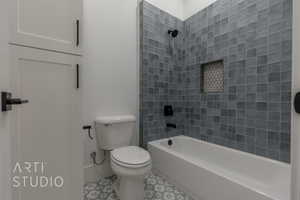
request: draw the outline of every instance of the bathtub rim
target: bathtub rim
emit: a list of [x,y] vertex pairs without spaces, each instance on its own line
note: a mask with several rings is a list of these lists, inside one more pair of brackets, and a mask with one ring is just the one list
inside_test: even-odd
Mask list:
[[188,136],[182,135],[177,136],[168,138],[165,138],[148,142],[148,145],[156,146],[157,147],[161,147],[167,150],[172,151],[166,147],[161,145],[160,143],[166,141],[167,141],[170,139],[179,138],[183,138],[195,141],[200,143],[205,144],[211,147],[218,146],[218,148],[228,151],[234,152],[237,153],[244,155],[251,156],[249,157],[255,158],[261,160],[268,161],[274,164],[278,164],[284,167],[290,168],[291,166],[291,164],[276,160],[266,157],[265,157],[251,153],[231,148],[217,144],[208,142],[203,140],[198,139]]
[[[166,142],[170,139],[179,138],[183,138],[207,145],[211,147],[213,147],[217,146],[220,150],[224,150],[252,157],[252,158],[260,160],[266,162],[270,162],[273,164],[279,165],[281,167],[286,168],[289,172],[289,181],[291,178],[291,166],[290,164],[275,160],[265,157],[246,152],[241,151],[220,145],[212,143],[211,143],[198,139],[183,135],[173,137],[161,139],[149,142],[148,143],[148,150],[150,145],[160,150],[165,151],[175,157],[182,159],[186,162],[193,164],[191,165],[199,166],[199,165],[196,161],[189,159],[188,159],[181,155],[181,153],[177,153],[177,152],[161,144],[162,142]],[[201,168],[229,181],[236,183],[248,189],[265,196],[273,200],[282,200],[277,195],[273,195],[260,189],[251,187],[241,181],[229,176],[225,175],[221,175],[220,172],[210,169],[206,166],[200,166]],[[154,167],[155,171],[162,175],[164,174],[159,169],[155,169],[155,165]],[[175,185],[181,185],[180,183],[176,183],[171,178],[171,181],[173,181]],[[188,191],[188,187],[183,189]],[[164,176],[168,178],[168,177],[169,176],[165,175]],[[287,195],[290,196],[290,193]],[[289,188],[291,187],[290,185]]]

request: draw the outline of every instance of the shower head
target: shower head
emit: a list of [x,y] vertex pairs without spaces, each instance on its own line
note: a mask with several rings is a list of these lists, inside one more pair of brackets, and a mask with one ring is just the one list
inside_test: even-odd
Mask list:
[[168,34],[170,35],[174,38],[176,38],[179,33],[180,32],[176,29],[172,30],[168,30]]

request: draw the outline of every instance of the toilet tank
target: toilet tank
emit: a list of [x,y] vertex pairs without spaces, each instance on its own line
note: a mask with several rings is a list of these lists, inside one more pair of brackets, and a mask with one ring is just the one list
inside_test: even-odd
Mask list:
[[112,150],[121,147],[125,146],[129,146],[135,131],[136,120],[135,116],[129,115],[125,115],[121,116],[112,116],[98,117],[95,122],[96,137],[97,141],[98,148],[105,150]]

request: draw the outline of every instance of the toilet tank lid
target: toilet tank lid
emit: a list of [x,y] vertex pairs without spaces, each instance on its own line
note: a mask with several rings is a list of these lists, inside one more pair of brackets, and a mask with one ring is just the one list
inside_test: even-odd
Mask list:
[[99,117],[96,119],[96,123],[103,124],[109,124],[120,123],[135,122],[136,120],[135,116],[131,115],[122,115],[118,116],[105,116]]

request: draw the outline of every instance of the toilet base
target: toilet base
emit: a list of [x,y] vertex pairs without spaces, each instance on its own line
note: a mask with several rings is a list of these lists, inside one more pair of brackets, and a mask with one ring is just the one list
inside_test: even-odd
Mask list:
[[127,177],[118,177],[118,178],[114,184],[114,189],[116,193],[120,200],[143,200],[145,195],[144,190],[144,176],[141,176],[137,177],[133,177],[135,178]]

